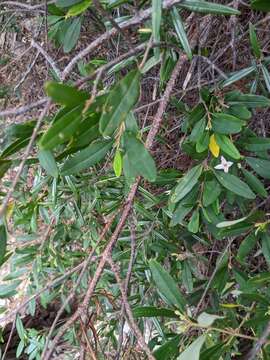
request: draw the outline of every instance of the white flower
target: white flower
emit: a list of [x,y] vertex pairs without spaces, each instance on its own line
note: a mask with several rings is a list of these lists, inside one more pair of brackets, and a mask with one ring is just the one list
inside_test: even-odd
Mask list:
[[229,172],[229,168],[233,165],[233,162],[227,161],[222,155],[221,157],[221,163],[215,166],[215,169],[219,170],[223,170],[226,174],[227,173]]

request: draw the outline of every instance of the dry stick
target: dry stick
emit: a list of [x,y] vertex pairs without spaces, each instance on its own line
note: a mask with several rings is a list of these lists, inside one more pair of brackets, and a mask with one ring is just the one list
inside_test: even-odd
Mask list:
[[[92,74],[80,79],[75,82],[75,87],[81,88],[86,82],[92,80],[97,77],[98,73],[102,70],[102,74],[103,73],[110,68],[119,62],[125,59],[142,51],[149,45],[146,43],[140,45],[126,53],[120,56],[106,64],[101,67]],[[10,109],[0,112],[0,117],[16,116],[21,115],[35,108],[45,104],[48,98],[43,98],[34,103],[17,108],[13,109]],[[165,47],[171,47],[171,45],[162,42],[160,43],[153,43],[150,47],[158,47],[156,46]],[[163,99],[158,99],[158,100],[150,104],[151,106],[160,102]],[[192,90],[197,88],[197,86],[190,88],[186,89],[186,91]],[[174,49],[178,51],[180,49]],[[142,109],[138,108],[138,111]]]
[[16,319],[13,320],[13,321],[11,330],[9,336],[8,340],[5,347],[5,350],[2,357],[1,356],[1,360],[4,360],[6,356],[8,350],[15,328]]
[[44,98],[40,100],[39,100],[28,105],[22,106],[18,108],[5,110],[1,112],[0,113],[0,117],[17,116],[21,115],[37,107],[44,105],[48,100],[48,98]]
[[27,77],[31,72],[36,63],[37,60],[40,54],[40,51],[38,50],[35,57],[34,58],[34,59],[30,65],[29,66],[27,70],[24,74],[19,82],[14,88],[14,92],[21,86]]
[[245,359],[246,360],[251,360],[255,359],[257,355],[260,351],[263,346],[267,341],[267,339],[270,334],[270,321],[269,321],[262,335],[259,339],[255,344],[251,351],[250,351]]
[[[89,303],[91,297],[102,274],[106,263],[109,258],[113,248],[114,247],[130,213],[139,183],[142,178],[138,177],[132,186],[127,199],[120,218],[115,230],[112,235],[110,240],[104,250],[101,258],[93,277],[90,281],[88,287],[83,303],[78,308],[71,318],[66,322],[55,337],[48,352],[43,355],[41,359],[44,360],[49,360],[55,348],[62,337],[66,332],[83,314]],[[160,127],[163,115],[169,102],[170,95],[172,91],[182,66],[187,59],[186,55],[180,56],[180,57],[173,71],[170,79],[167,84],[162,101],[160,103],[150,131],[147,137],[146,146],[150,150],[154,142],[154,139]]]
[[[110,38],[118,33],[117,29],[113,28],[103,34],[75,56],[64,69],[62,75],[62,80],[65,80],[70,73],[77,62],[89,54],[93,50]],[[148,18],[152,15],[152,7],[143,11],[138,12],[134,17],[126,21],[119,25],[121,29],[126,29],[130,27],[135,26],[139,24]],[[163,0],[163,8],[166,9],[170,8],[175,5],[181,3],[182,0]]]
[[47,113],[49,109],[51,104],[51,100],[48,100],[41,114],[40,115],[32,134],[31,138],[28,144],[24,154],[22,158],[22,160],[18,168],[18,170],[13,181],[10,189],[4,199],[2,205],[0,209],[0,218],[4,216],[5,211],[12,196],[23,170],[25,164],[28,157],[30,153],[35,140],[38,134],[40,128],[42,124],[43,120]]
[[98,360],[94,351],[89,340],[85,327],[84,323],[83,323],[82,319],[80,319],[81,327],[86,343],[87,346],[90,354],[91,354],[92,360]]
[[94,101],[97,95],[98,89],[98,85],[102,75],[103,71],[102,67],[98,72],[95,80],[91,95],[89,99],[85,102],[85,105],[82,113],[85,114],[91,105]]
[[146,343],[144,338],[133,316],[132,311],[128,302],[127,295],[119,273],[119,271],[116,264],[115,264],[110,256],[107,260],[110,265],[115,277],[119,287],[122,297],[123,304],[126,312],[130,328],[132,329],[136,337],[141,348],[147,355],[149,360],[155,360],[155,358],[152,354],[147,344]]
[[[24,8],[30,10],[35,10],[44,7],[44,4],[34,5],[33,6],[23,3],[15,1],[2,1],[0,4],[0,6],[11,6]],[[48,5],[51,4],[55,3],[55,0],[54,0],[46,2]]]
[[33,40],[32,39],[31,45],[35,48],[42,54],[54,71],[59,79],[60,79],[62,75],[60,70],[58,68],[55,62],[51,57],[42,47],[42,46]]
[[[131,243],[130,241],[131,249],[130,259],[129,263],[127,273],[125,281],[125,292],[127,295],[128,291],[128,287],[131,276],[133,264],[134,264],[136,252],[136,238],[134,224],[135,223],[131,223],[130,228]],[[119,360],[120,358],[122,346],[123,338],[124,318],[124,313],[125,307],[124,309],[124,304],[122,304],[121,309],[121,318],[119,334],[118,345],[117,353],[115,359],[115,360]]]

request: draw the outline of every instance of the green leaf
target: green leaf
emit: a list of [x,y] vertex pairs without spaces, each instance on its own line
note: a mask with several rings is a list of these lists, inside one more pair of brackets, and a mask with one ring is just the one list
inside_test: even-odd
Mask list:
[[221,188],[218,182],[214,179],[210,181],[206,181],[204,184],[203,197],[203,204],[206,208],[207,207],[216,201],[216,200],[219,196],[221,192]]
[[[154,42],[160,42],[160,29],[162,14],[162,1],[160,0],[152,0],[152,28],[153,38]],[[160,53],[159,48],[155,48],[157,49],[154,49],[154,52],[156,59],[159,59],[160,55],[159,57]]]
[[188,293],[191,293],[193,290],[193,282],[191,270],[188,261],[184,261],[183,264],[183,269],[181,274],[182,280],[182,282]]
[[57,165],[54,157],[52,152],[49,150],[40,150],[38,153],[38,158],[42,167],[43,167],[50,176],[57,178],[59,174]]
[[124,140],[126,154],[131,167],[134,168],[132,172],[142,176],[151,182],[151,181],[155,181],[157,173],[155,162],[149,152],[141,141],[137,139],[133,133],[125,133]]
[[237,10],[230,7],[210,2],[205,1],[193,0],[183,0],[180,4],[179,2],[179,7],[192,11],[202,13],[210,14],[231,15],[240,15],[241,13]]
[[68,7],[81,2],[83,0],[56,0],[56,6],[61,8]]
[[270,92],[270,75],[268,70],[262,63],[261,67],[264,79],[268,92]]
[[204,312],[200,314],[197,319],[198,324],[204,327],[208,327],[212,325],[213,324],[215,320],[219,319],[223,319],[225,317],[221,316],[220,316]]
[[210,141],[209,131],[204,131],[203,133],[196,143],[196,151],[199,153],[201,153],[208,149]]
[[161,293],[167,300],[170,305],[178,307],[182,311],[184,311],[186,302],[181,293],[176,283],[169,273],[155,260],[149,260],[149,264],[153,279],[157,287]]
[[65,162],[61,171],[61,174],[64,176],[78,173],[83,170],[88,168],[94,165],[104,158],[107,153],[111,148],[113,143],[112,141],[103,140],[99,140],[94,142],[74,156],[69,159]]
[[238,150],[228,137],[224,135],[216,134],[215,133],[215,138],[217,143],[221,149],[221,150],[234,159],[238,160],[239,158],[240,160],[241,156]]
[[10,160],[1,160],[0,158],[0,179],[4,176],[7,171],[8,171],[12,164],[12,161]]
[[243,168],[241,168],[241,170],[244,176],[247,183],[254,192],[266,198],[268,195],[266,190],[264,187],[263,183],[254,175],[250,172]]
[[240,262],[243,262],[245,258],[251,251],[255,246],[257,242],[257,238],[253,232],[252,232],[242,241],[238,250],[237,256],[237,260],[238,258]]
[[197,122],[193,128],[191,133],[189,137],[191,141],[196,142],[203,134],[206,126],[206,122],[205,118],[203,118]]
[[22,281],[18,280],[6,285],[0,285],[0,299],[5,298],[7,298],[15,295],[16,293],[16,289]]
[[252,115],[252,114],[248,109],[246,106],[240,105],[232,105],[234,106],[230,106],[227,110],[228,113],[240,119],[247,120],[251,119]]
[[134,309],[133,310],[133,314],[135,318],[148,317],[165,317],[176,318],[178,317],[173,310],[165,308],[159,308],[152,306],[145,306],[141,307],[137,307]]
[[155,350],[153,354],[156,360],[174,359],[178,354],[179,352],[179,345],[180,337],[178,334],[177,336],[170,340],[166,342],[162,345],[156,350]]
[[126,179],[129,184],[132,184],[135,180],[136,176],[138,175],[137,171],[132,165],[129,159],[127,154],[125,154],[123,158],[123,172]]
[[5,158],[10,156],[16,153],[23,148],[26,147],[30,140],[30,138],[26,137],[28,138],[20,138],[16,140],[10,144],[5,148],[1,154],[1,158]]
[[16,321],[16,329],[20,339],[23,341],[25,338],[25,332],[23,324],[21,319],[17,314]]
[[200,356],[200,352],[203,345],[205,341],[206,337],[206,335],[202,335],[194,341],[185,351],[181,353],[177,360],[199,360]]
[[214,173],[217,178],[217,179],[221,184],[223,186],[234,193],[242,197],[249,199],[255,199],[256,196],[252,191],[247,184],[246,184],[241,180],[235,176],[231,174],[227,173],[223,173],[215,171]]
[[189,205],[183,205],[180,203],[174,212],[172,217],[171,226],[175,226],[177,224],[181,224],[184,219],[188,213],[192,210],[193,206],[194,205],[187,206]]
[[270,105],[270,99],[267,98],[263,96],[250,94],[243,94],[237,91],[235,91],[228,93],[225,97],[225,101],[230,105],[243,105],[247,107],[248,108],[257,108],[269,107]]
[[192,52],[187,36],[182,20],[176,7],[173,7],[171,11],[171,15],[174,27],[179,40],[185,52],[190,60],[192,59]]
[[0,219],[0,265],[5,257],[7,246],[7,233],[6,228],[4,224]]
[[206,349],[201,352],[200,356],[200,360],[220,360],[220,359],[222,355],[226,350],[226,343],[224,347],[224,343],[219,343]]
[[113,166],[114,172],[117,177],[120,177],[122,172],[122,156],[120,151],[118,150],[117,150],[114,157]]
[[217,228],[222,228],[231,227],[246,220],[249,217],[244,217],[236,220],[228,221],[224,221],[217,224],[216,225]]
[[141,73],[144,74],[146,73],[156,65],[160,63],[161,59],[160,57],[158,58],[157,58],[154,56],[152,56],[152,57],[148,59],[141,70]]
[[176,187],[171,198],[171,202],[175,203],[179,201],[185,197],[193,188],[196,184],[202,172],[202,165],[197,165],[187,172],[184,177],[180,180],[179,184]]
[[188,224],[188,231],[192,232],[193,233],[197,233],[199,229],[200,221],[199,211],[198,209],[193,212],[193,213]]
[[197,106],[193,108],[188,117],[188,122],[190,126],[192,126],[204,117],[206,113],[204,106],[202,104],[198,104]]
[[45,84],[45,90],[48,96],[52,98],[53,101],[59,104],[64,105],[65,105],[71,108],[80,105],[80,104],[85,102],[89,97],[89,96],[86,92],[78,90],[76,88],[63,84],[51,81],[50,81]]
[[138,100],[140,91],[140,80],[139,82],[141,76],[139,70],[133,70],[126,75],[111,91],[106,101],[100,121],[100,131],[104,137],[111,136],[118,127],[126,118],[131,109],[135,105]]
[[250,41],[254,54],[258,60],[261,56],[261,52],[260,45],[258,41],[257,34],[256,36],[255,28],[253,24],[249,23],[249,33]]
[[212,116],[211,125],[212,123],[212,129],[216,134],[216,132],[222,134],[233,134],[237,133],[241,131],[243,125],[245,125],[244,121],[239,119],[234,116],[224,113],[214,113]]
[[259,159],[250,157],[246,157],[245,159],[249,166],[258,174],[263,177],[267,179],[270,179],[270,161],[268,160]]
[[268,0],[252,0],[252,5],[251,3],[252,9],[259,10],[267,12],[270,11],[270,4]]
[[225,87],[229,86],[238,81],[241,79],[246,77],[252,73],[256,70],[256,66],[250,66],[250,67],[239,70],[230,75],[227,79],[222,82],[221,87],[225,88]]
[[25,345],[23,340],[20,340],[19,344],[16,350],[16,358],[19,359],[19,358],[22,353],[25,346]]
[[81,27],[81,18],[79,17],[73,20],[71,25],[69,26],[64,38],[63,47],[64,52],[67,53],[71,51],[75,46],[76,45],[80,35]]
[[262,247],[262,252],[266,261],[269,267],[270,265],[270,238],[268,234],[266,233],[265,232],[262,236],[262,241],[261,239]]
[[55,121],[42,137],[39,143],[40,148],[43,150],[48,150],[52,149],[58,145],[69,140],[78,128],[81,122],[81,118],[82,106],[78,106],[73,109],[60,118],[59,120]]
[[249,151],[258,152],[268,150],[270,150],[270,140],[269,138],[259,137],[249,137],[243,145],[245,149]]
[[83,1],[79,3],[72,6],[68,11],[66,15],[66,18],[77,16],[84,12],[88,9],[92,2],[92,0],[83,0]]

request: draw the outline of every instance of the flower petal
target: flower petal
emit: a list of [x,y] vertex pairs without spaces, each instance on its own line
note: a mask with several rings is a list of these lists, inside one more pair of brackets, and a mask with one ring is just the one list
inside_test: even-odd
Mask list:
[[227,165],[227,160],[222,156],[221,157],[221,164],[225,165],[226,163]]
[[223,164],[219,164],[214,167],[214,168],[218,170],[224,170],[224,165]]

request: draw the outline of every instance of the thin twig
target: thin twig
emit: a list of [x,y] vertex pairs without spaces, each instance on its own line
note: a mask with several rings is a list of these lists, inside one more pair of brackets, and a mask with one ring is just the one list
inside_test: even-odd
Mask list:
[[229,239],[228,243],[222,253],[220,257],[219,257],[214,270],[206,286],[198,304],[193,314],[194,318],[197,315],[200,310],[200,308],[206,296],[214,278],[216,274],[219,269],[219,267],[232,244],[235,239],[235,237],[231,237],[233,238]]
[[18,168],[17,172],[13,181],[11,187],[8,192],[3,201],[2,205],[0,209],[0,218],[4,216],[6,208],[7,208],[9,201],[11,198],[15,190],[17,184],[22,173],[24,166],[33,146],[44,118],[46,115],[49,109],[51,104],[51,100],[48,100],[41,114],[40,115],[32,134],[31,138],[24,153],[22,160]]
[[31,45],[35,48],[42,54],[54,71],[60,80],[62,75],[61,72],[58,68],[55,62],[47,52],[43,49],[41,45],[36,42],[37,41],[32,40]]
[[1,358],[1,360],[4,360],[6,356],[8,349],[10,345],[11,340],[14,332],[15,328],[16,319],[13,320],[13,321],[11,330],[9,336],[8,340],[5,347],[5,350]]
[[127,295],[125,289],[125,287],[122,282],[121,278],[119,274],[119,270],[117,266],[113,261],[111,257],[109,257],[107,261],[110,265],[115,277],[119,287],[121,294],[123,303],[130,327],[133,331],[136,337],[141,348],[147,355],[149,360],[155,360],[155,358],[152,354],[148,346],[145,341],[143,336],[138,326],[135,321],[133,316],[132,311],[128,302]]
[[32,110],[33,109],[41,106],[45,104],[48,100],[48,98],[45,98],[41,99],[28,105],[22,106],[18,108],[16,108],[5,110],[1,112],[0,113],[0,117],[17,116],[21,115]]
[[36,56],[35,56],[33,61],[32,62],[29,66],[27,70],[24,74],[19,82],[14,88],[14,92],[21,86],[27,77],[31,72],[36,63],[37,60],[40,54],[40,51],[37,51]]
[[[92,51],[106,41],[118,33],[117,29],[113,28],[103,34],[98,38],[91,43],[84,49],[75,56],[68,64],[63,71],[62,76],[62,80],[65,80],[79,60],[83,59],[86,56]],[[119,25],[121,29],[126,29],[137,25],[149,18],[152,14],[152,8],[148,8],[139,12],[132,18],[124,22]],[[168,9],[175,5],[180,3],[183,0],[163,0],[163,8]]]
[[[130,259],[126,276],[125,283],[125,293],[128,294],[128,286],[130,281],[132,270],[133,265],[135,260],[136,251],[136,241],[135,226],[133,222],[130,225],[130,236],[131,240],[130,244],[131,246],[131,250]],[[122,302],[121,311],[121,317],[119,329],[119,333],[118,344],[117,353],[115,359],[115,360],[119,360],[121,353],[123,339],[124,319],[124,312],[125,308],[123,303]]]

